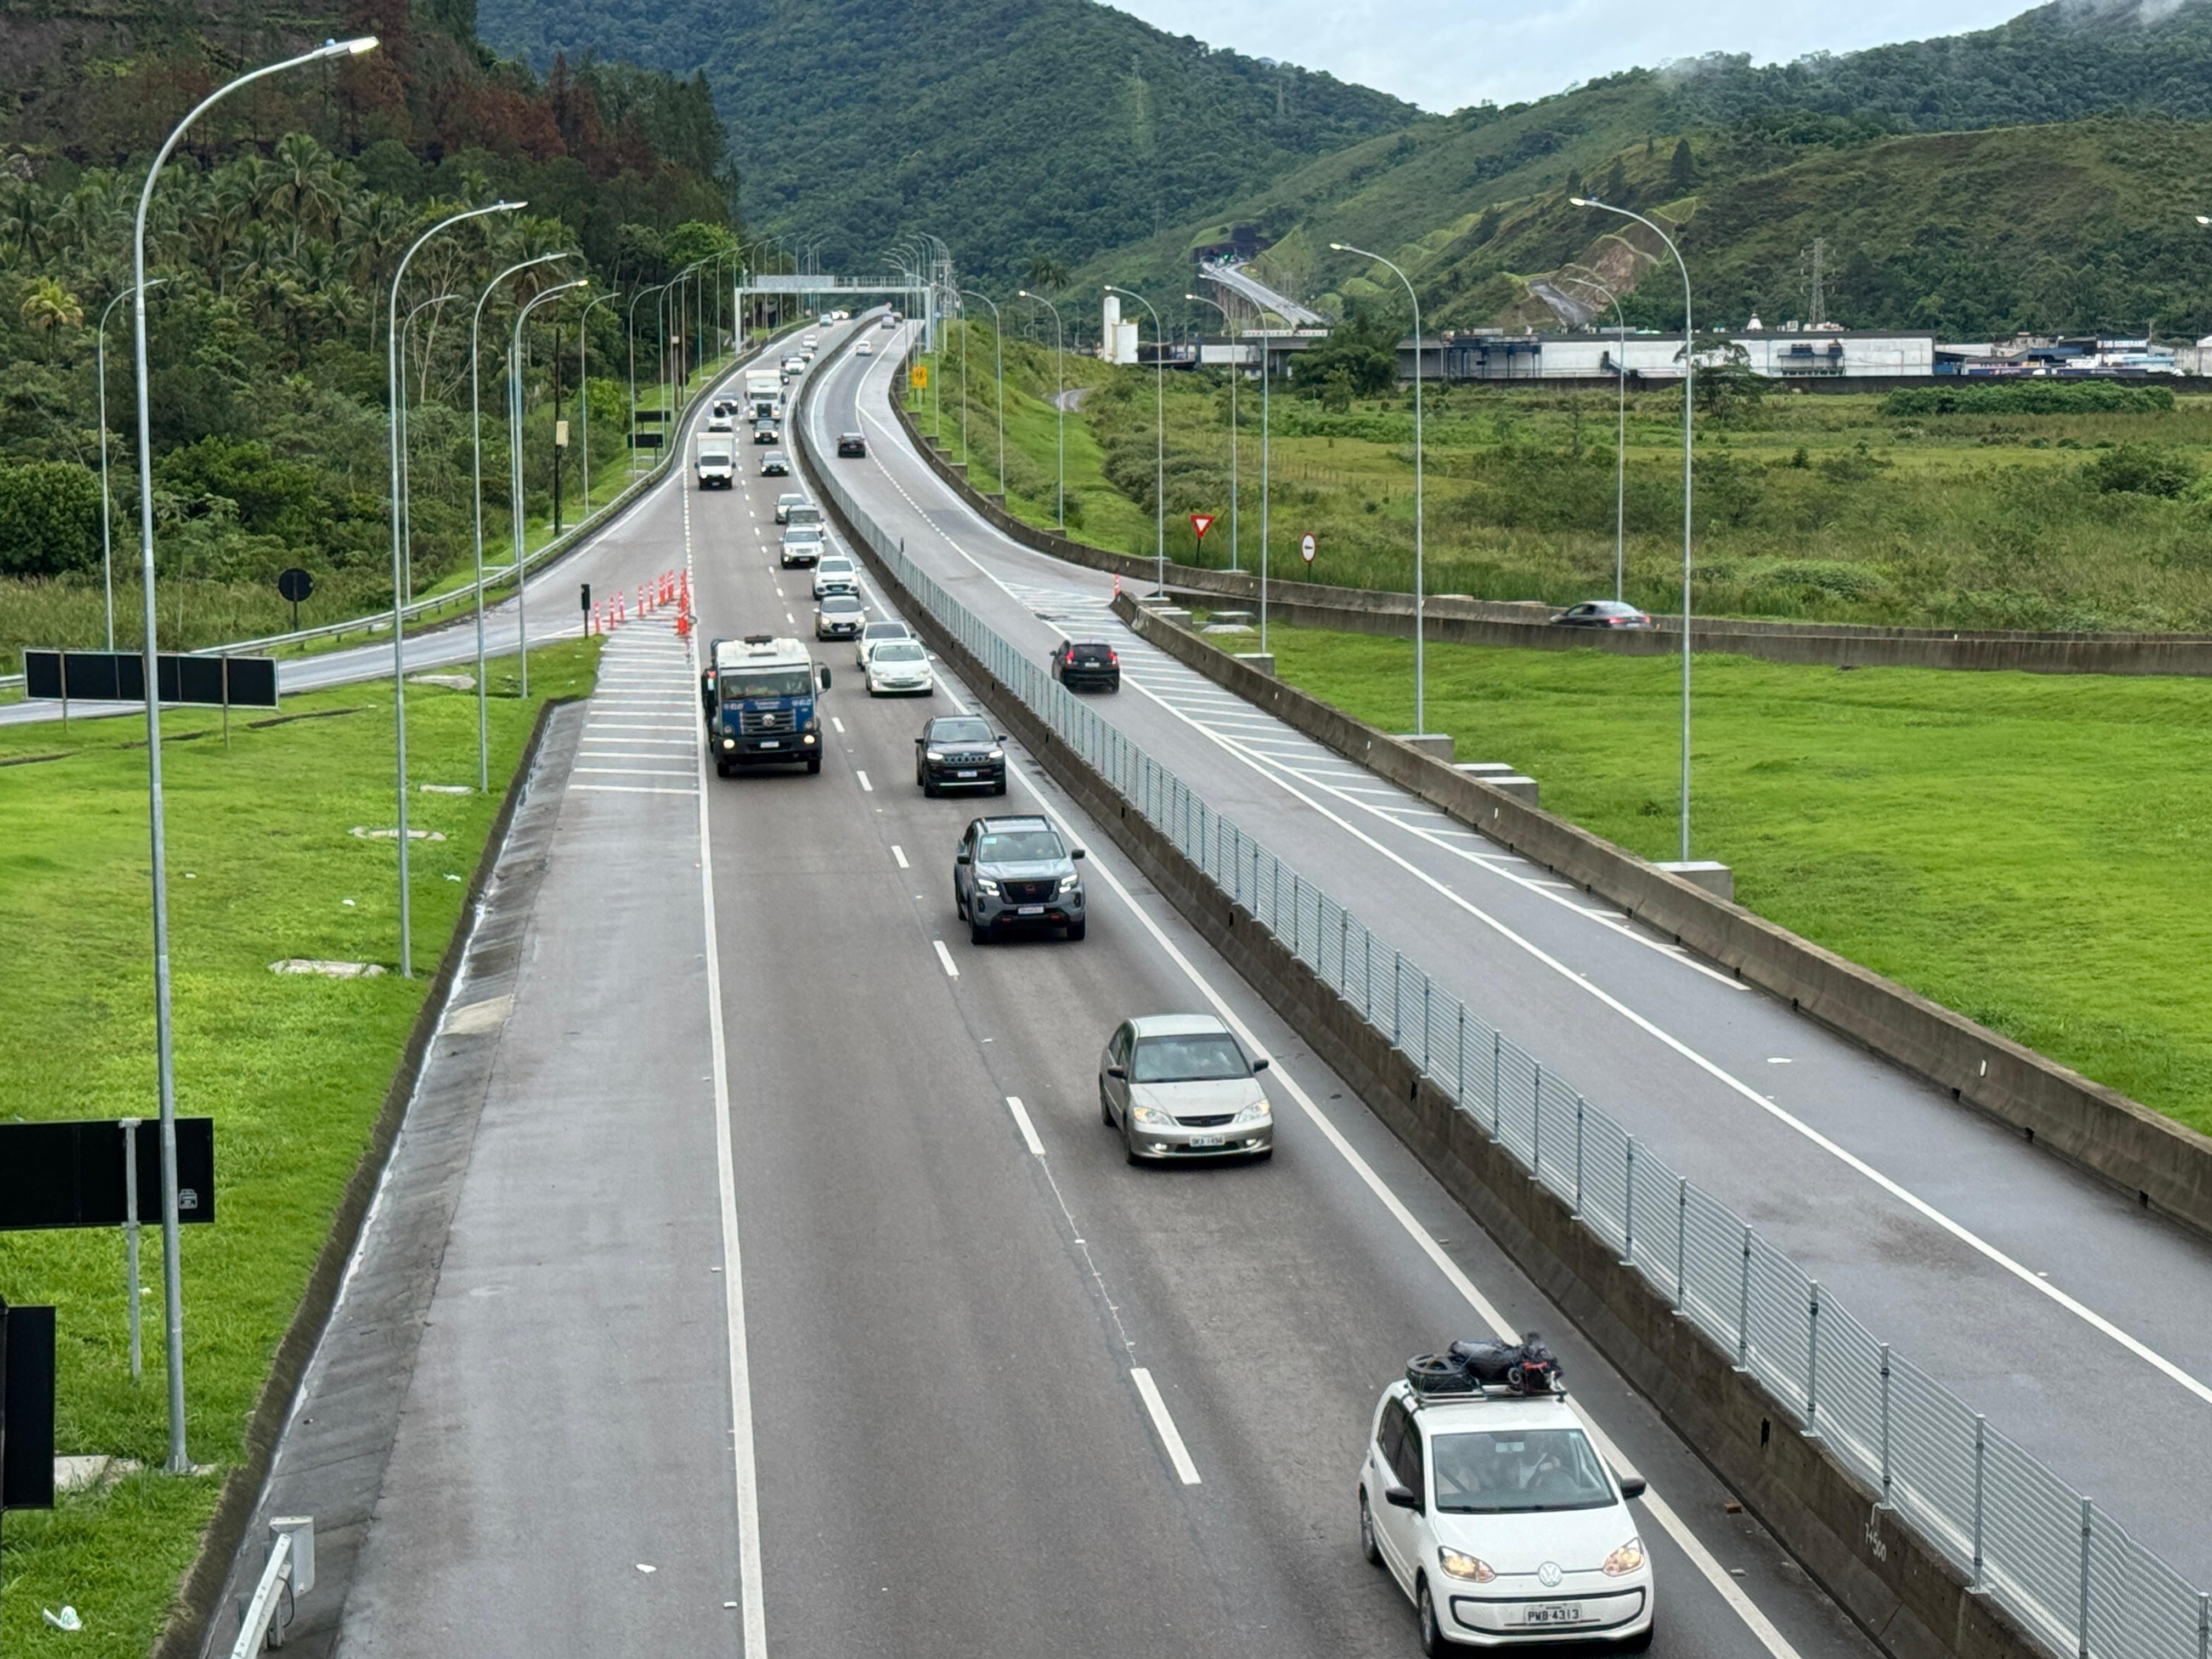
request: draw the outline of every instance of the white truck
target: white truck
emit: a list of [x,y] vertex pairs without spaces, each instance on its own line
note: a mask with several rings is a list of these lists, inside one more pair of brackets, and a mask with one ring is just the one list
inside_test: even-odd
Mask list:
[[697,438],[695,456],[697,487],[702,489],[734,488],[736,436],[729,432],[700,434]]
[[782,378],[775,368],[747,370],[744,376],[745,395],[755,417],[773,416],[777,413],[782,393]]

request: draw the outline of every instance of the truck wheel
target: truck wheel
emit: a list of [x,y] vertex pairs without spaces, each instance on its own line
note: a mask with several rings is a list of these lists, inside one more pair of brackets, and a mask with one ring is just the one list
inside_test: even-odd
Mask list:
[[809,775],[817,775],[821,769],[821,757],[818,754],[807,757],[806,770]]
[[726,779],[731,775],[731,769],[727,763],[718,760],[716,763],[716,769],[718,775]]

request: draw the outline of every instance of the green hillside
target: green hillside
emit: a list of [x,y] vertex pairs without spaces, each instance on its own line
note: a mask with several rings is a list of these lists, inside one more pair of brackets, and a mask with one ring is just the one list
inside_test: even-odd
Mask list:
[[827,266],[870,266],[902,231],[927,228],[947,239],[963,266],[997,274],[1024,272],[1032,257],[1079,261],[1255,190],[1309,158],[1418,121],[1413,107],[1371,90],[1173,37],[1091,0],[822,0],[805,8],[750,0],[486,0],[481,26],[496,46],[547,66],[556,53],[615,52],[684,76],[704,65],[739,160],[745,216],[772,233],[827,240],[821,255]]

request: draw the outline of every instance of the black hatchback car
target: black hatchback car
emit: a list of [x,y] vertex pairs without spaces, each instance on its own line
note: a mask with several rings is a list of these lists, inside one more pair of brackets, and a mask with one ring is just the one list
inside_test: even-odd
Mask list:
[[1631,605],[1617,601],[1599,600],[1580,603],[1551,617],[1552,625],[1583,628],[1650,629],[1656,626],[1650,616]]
[[915,741],[915,778],[925,796],[936,797],[947,789],[987,789],[996,794],[1005,794],[1006,785],[1004,740],[985,720],[973,716],[944,716],[930,719]]
[[840,433],[836,446],[836,455],[841,458],[864,458],[866,453],[864,434],[856,431]]
[[1117,654],[1110,646],[1100,642],[1064,641],[1052,653],[1050,672],[1071,690],[1087,689],[1117,691],[1121,676]]

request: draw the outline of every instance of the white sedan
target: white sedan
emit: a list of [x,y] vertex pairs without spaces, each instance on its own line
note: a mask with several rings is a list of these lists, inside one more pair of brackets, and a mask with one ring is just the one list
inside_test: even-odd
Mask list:
[[909,625],[898,619],[883,619],[869,623],[856,643],[855,665],[865,669],[870,651],[886,640],[911,640],[915,637]]
[[933,690],[933,677],[926,649],[916,641],[894,639],[878,642],[868,653],[866,670],[866,688],[871,696],[890,695],[930,695]]
[[870,342],[864,338],[858,342],[854,349],[857,356],[870,356],[873,355],[873,346]]

